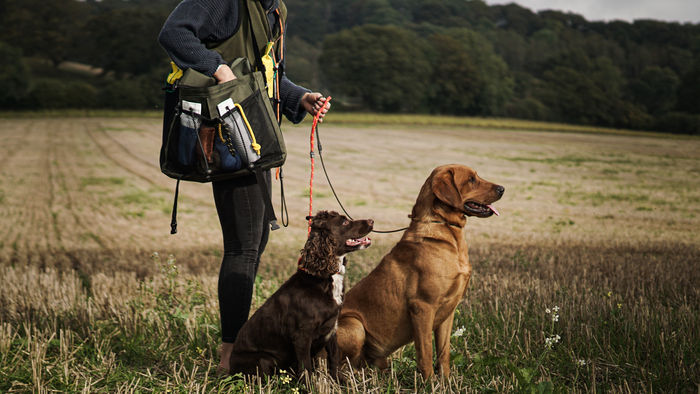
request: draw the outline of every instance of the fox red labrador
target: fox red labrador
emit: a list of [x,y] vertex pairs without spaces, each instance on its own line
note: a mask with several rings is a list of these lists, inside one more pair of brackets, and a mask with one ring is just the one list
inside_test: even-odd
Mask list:
[[448,377],[450,369],[450,337],[455,309],[465,295],[471,271],[464,231],[468,216],[486,218],[498,213],[492,204],[504,194],[503,187],[480,178],[474,170],[462,165],[445,165],[435,169],[423,185],[412,211],[410,225],[400,240],[372,272],[346,294],[338,323],[337,338],[340,351],[356,368],[366,363],[382,368],[388,367],[387,356],[402,346],[414,340],[418,367],[424,378],[433,375],[432,333],[434,333],[438,367],[441,374]]

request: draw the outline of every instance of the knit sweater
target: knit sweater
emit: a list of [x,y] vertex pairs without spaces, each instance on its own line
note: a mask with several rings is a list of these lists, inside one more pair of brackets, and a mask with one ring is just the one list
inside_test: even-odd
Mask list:
[[[184,0],[175,8],[166,21],[158,37],[159,42],[174,62],[182,69],[191,68],[211,77],[219,66],[226,63],[218,52],[206,48],[206,43],[223,41],[230,37],[238,30],[239,18],[239,0]],[[283,114],[294,123],[302,122],[306,112],[301,107],[301,99],[304,94],[310,91],[291,82],[285,75],[281,76],[279,87],[280,98]],[[266,9],[273,5],[274,0],[260,0]]]

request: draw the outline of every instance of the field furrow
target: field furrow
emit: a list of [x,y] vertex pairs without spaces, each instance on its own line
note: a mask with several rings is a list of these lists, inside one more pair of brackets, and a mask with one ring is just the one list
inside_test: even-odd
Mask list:
[[62,217],[61,225],[68,237],[64,242],[70,250],[105,248],[109,246],[98,234],[93,231],[95,218],[100,218],[96,214],[100,211],[96,200],[92,194],[85,192],[83,183],[88,176],[91,166],[101,164],[91,156],[90,147],[86,140],[86,134],[78,132],[66,133],[66,138],[61,140],[55,165],[58,173],[59,185],[66,213]]

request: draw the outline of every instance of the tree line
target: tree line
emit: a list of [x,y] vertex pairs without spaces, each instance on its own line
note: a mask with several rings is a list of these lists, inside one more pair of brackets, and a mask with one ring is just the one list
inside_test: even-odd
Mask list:
[[[682,24],[649,20],[600,22],[589,21],[579,15],[554,11],[535,12],[515,4],[490,6],[479,0],[286,0],[289,11],[287,70],[292,80],[333,95],[339,107],[350,110],[509,117],[696,134],[700,134],[700,24]],[[155,39],[169,12],[177,5],[178,0],[43,0],[1,0],[0,79],[5,87],[0,97],[3,108],[59,108],[82,107],[128,108],[159,108],[164,77],[168,70],[168,58]],[[67,61],[90,65],[92,73],[66,67]]]

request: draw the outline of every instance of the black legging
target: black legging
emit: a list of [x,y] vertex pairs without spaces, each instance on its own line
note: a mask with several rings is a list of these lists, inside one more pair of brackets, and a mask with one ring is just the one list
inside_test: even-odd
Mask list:
[[[224,253],[219,275],[218,288],[222,341],[230,343],[234,342],[238,332],[247,319],[250,309],[254,282],[261,256],[267,243],[270,229],[269,223],[265,219],[265,202],[254,175],[223,181],[213,182],[213,192],[217,210],[223,233]],[[265,171],[265,177],[270,191],[270,171]]]

